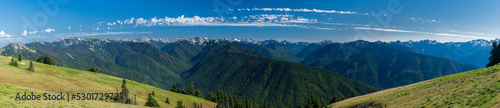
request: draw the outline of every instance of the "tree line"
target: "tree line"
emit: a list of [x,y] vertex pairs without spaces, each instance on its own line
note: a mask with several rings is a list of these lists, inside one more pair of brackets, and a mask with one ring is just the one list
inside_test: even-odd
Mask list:
[[[17,67],[19,67],[18,61],[21,62],[22,62],[23,58],[22,54],[19,54],[17,60],[12,57],[10,63],[9,61],[9,65]],[[30,61],[30,64],[28,68],[26,69],[33,72],[35,72],[34,66],[32,61]]]
[[[259,104],[254,100],[253,100],[246,98],[239,97],[223,91],[219,89],[215,95],[212,91],[206,94],[204,99],[213,102],[217,103],[217,104],[216,108],[271,108],[268,103]],[[302,106],[288,106],[291,108],[320,108],[327,107],[327,103],[321,98],[313,95],[310,95],[310,96],[306,103]],[[171,91],[177,93],[185,94],[203,98],[203,95],[201,95],[201,91],[199,89],[193,90],[195,89],[193,83],[189,83],[186,88],[185,90],[175,84],[174,84],[170,90]],[[345,99],[345,97],[332,96],[332,97],[329,102],[330,103],[334,103],[341,100]],[[177,102],[177,107],[175,108],[184,108],[186,107],[182,104],[182,100]],[[193,103],[194,108],[201,108],[201,104]],[[171,104],[170,103],[169,98],[167,97],[165,101],[165,103]]]
[[489,53],[491,56],[487,59],[489,59],[489,63],[485,66],[489,67],[493,66],[499,63],[500,63],[500,45],[498,45],[498,44],[495,40],[492,44],[492,47]]

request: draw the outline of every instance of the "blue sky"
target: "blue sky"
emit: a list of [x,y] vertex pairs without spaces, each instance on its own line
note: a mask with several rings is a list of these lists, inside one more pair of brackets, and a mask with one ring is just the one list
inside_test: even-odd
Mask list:
[[0,45],[3,46],[9,43],[41,41],[48,41],[60,38],[78,37],[87,38],[135,38],[142,37],[165,38],[188,37],[231,38],[243,38],[259,40],[274,39],[294,41],[301,41],[316,42],[324,40],[330,40],[340,42],[350,41],[359,39],[371,41],[419,40],[428,39],[442,42],[457,41],[467,41],[477,39],[493,39],[500,36],[498,28],[500,16],[496,11],[500,9],[498,0],[484,0],[480,1],[466,0],[442,0],[438,1],[430,0],[312,0],[306,1],[300,0],[137,0],[117,1],[83,0],[10,0],[0,2]]

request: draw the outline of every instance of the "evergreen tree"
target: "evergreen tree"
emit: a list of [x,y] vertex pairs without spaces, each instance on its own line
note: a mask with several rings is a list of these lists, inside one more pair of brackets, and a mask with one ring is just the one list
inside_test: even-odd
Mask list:
[[[117,98],[114,99],[114,102],[125,104],[136,104],[132,102],[129,96],[129,91],[126,86],[126,81],[124,78],[123,80],[122,87],[121,85],[122,91],[120,92],[116,94],[118,94]],[[117,91],[118,92],[118,88]]]
[[178,86],[174,84],[170,90],[170,91],[178,93],[180,92],[180,89],[176,87]]
[[149,101],[146,102],[145,106],[154,107],[160,107],[156,100],[154,98],[155,94],[154,96],[154,90],[152,93],[148,94],[148,99],[147,100]]
[[198,104],[195,102],[193,102],[193,108],[201,108],[202,107],[202,103]]
[[177,106],[174,108],[185,108],[187,107],[182,104],[182,101],[179,100],[178,102],[177,100]]
[[211,92],[206,94],[206,98],[205,99],[210,101],[218,103],[217,102],[217,100],[215,95]]
[[[241,97],[237,97],[227,93],[224,93],[223,91],[219,89],[216,95],[215,97],[214,95],[214,100],[216,100],[217,106],[216,104],[216,108],[258,108],[262,106],[259,105],[255,103],[257,102],[253,101],[253,102],[247,98],[243,99]],[[214,94],[211,93],[207,94],[207,98],[211,98],[210,97]],[[262,107],[269,107],[267,105],[267,104],[263,104]],[[210,99],[206,99],[208,100]]]
[[47,56],[42,56],[37,59],[37,62],[46,64],[51,65],[56,65],[56,63],[50,56],[46,55]]
[[17,60],[16,60],[13,58],[12,58],[10,63],[9,64],[9,65],[18,67],[18,65]]
[[323,99],[318,98],[320,97],[316,97],[312,95],[311,95],[309,99],[306,104],[306,105],[303,106],[306,108],[320,108],[324,107],[324,104]]
[[487,59],[489,59],[489,63],[486,66],[488,67],[493,66],[499,63],[500,63],[500,47],[496,41],[495,40],[492,44],[492,47],[489,54],[492,55]]
[[22,54],[20,52],[18,56],[18,61],[21,62],[23,58]]
[[92,67],[87,71],[96,72],[94,73],[99,73],[99,69],[94,67]]
[[169,98],[167,97],[165,101],[165,103],[170,104]]
[[334,103],[338,100],[336,100],[336,96],[333,96],[331,100],[330,99],[330,103]]
[[195,93],[194,92],[195,96],[202,98],[203,98],[203,97],[200,90],[198,88]]
[[187,94],[186,90],[185,90],[180,87],[179,87],[178,91],[179,89],[179,93],[186,94]]
[[187,92],[187,94],[191,95],[195,95],[194,92],[194,86],[192,82],[189,84],[188,84],[186,92]]
[[135,79],[133,78],[129,78],[130,81],[135,81]]
[[30,63],[29,70],[34,72],[35,70],[33,64],[33,62],[31,60]]
[[252,108],[252,106],[250,100],[247,99],[249,98],[245,98],[245,108]]

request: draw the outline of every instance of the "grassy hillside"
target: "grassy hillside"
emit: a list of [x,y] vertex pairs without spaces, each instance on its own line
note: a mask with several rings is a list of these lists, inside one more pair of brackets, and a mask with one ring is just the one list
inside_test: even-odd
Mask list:
[[[320,67],[324,69],[329,70],[336,73],[372,86],[387,88],[395,87],[409,84],[442,76],[471,70],[480,68],[474,65],[468,65],[448,59],[403,51],[382,45],[366,42],[358,41],[349,43],[341,44],[338,43],[327,45],[320,49],[315,53],[301,62],[303,64]],[[349,44],[353,46],[358,46],[355,44],[363,44],[367,46],[364,48],[359,48],[357,53],[353,53],[350,57],[346,57],[343,50],[345,44]]]
[[431,107],[429,108],[438,107],[489,107],[496,108],[500,107],[500,96],[497,95],[500,91],[500,66],[499,65],[488,68],[475,70],[441,77],[405,86],[385,90],[365,95],[352,98],[332,104],[329,106],[338,107],[382,107],[382,106],[395,108],[410,107],[408,108],[417,107]]
[[68,67],[81,70],[86,70],[92,67],[98,67],[101,73],[126,78],[133,78],[137,81],[142,82],[146,82],[151,85],[165,89],[167,89],[172,85],[178,83],[181,79],[178,73],[188,70],[191,66],[183,61],[168,54],[158,48],[146,43],[126,42],[122,42],[105,39],[95,39],[91,38],[87,39],[75,38],[73,39],[66,39],[54,42],[35,42],[23,47],[18,46],[25,46],[21,44],[13,44],[7,45],[2,53],[5,56],[17,56],[20,52],[27,59],[35,61],[39,57],[42,55],[49,55],[56,60],[58,66]]
[[[101,101],[78,101],[74,100],[69,102],[65,101],[14,101],[16,93],[21,92],[49,93],[66,92],[74,93],[79,92],[90,93],[97,92],[101,92],[105,93],[110,92],[116,92],[116,88],[120,89],[123,79],[103,74],[65,68],[37,63],[33,62],[36,72],[27,71],[26,69],[29,65],[29,61],[24,61],[21,63],[19,68],[8,65],[10,59],[4,56],[0,56],[0,102],[0,106],[11,106],[15,107],[34,106],[61,107],[138,107],[142,107],[147,100],[147,93],[154,91],[156,95],[155,99],[157,100],[161,107],[176,107],[176,100],[182,100],[186,106],[191,107],[193,102],[203,103],[204,107],[214,107],[216,104],[197,97],[175,93],[158,88],[133,81],[127,80],[127,87],[130,91],[130,93],[137,94],[137,100],[138,106],[127,105]],[[171,104],[167,104],[163,102],[168,96]]]
[[251,50],[232,43],[220,43],[211,46],[203,51],[195,58],[200,59],[195,61],[199,61],[193,68],[183,74],[186,83],[193,82],[194,86],[206,92],[216,92],[220,89],[244,98],[257,101],[259,105],[266,103],[272,106],[278,107],[297,106],[301,106],[305,104],[310,95],[318,96],[324,100],[330,100],[332,96],[345,97],[355,96],[377,91],[378,89],[344,77],[334,73],[316,67],[308,66],[296,63],[271,59]]

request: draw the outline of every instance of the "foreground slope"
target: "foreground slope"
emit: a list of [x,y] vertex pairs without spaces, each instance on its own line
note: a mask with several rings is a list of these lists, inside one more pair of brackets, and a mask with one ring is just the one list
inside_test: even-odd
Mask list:
[[500,96],[497,95],[500,91],[500,66],[499,65],[488,68],[481,69],[455,74],[441,77],[405,86],[385,90],[369,94],[348,99],[329,105],[335,107],[388,107],[399,108],[406,107],[410,108],[419,107],[492,107],[496,108],[500,107]]
[[[409,84],[442,76],[471,70],[480,68],[473,65],[468,65],[455,61],[443,58],[431,56],[399,50],[379,44],[362,41],[356,41],[349,43],[341,44],[337,43],[324,46],[315,53],[301,62],[303,64],[320,67],[355,80],[360,81],[366,84],[378,87],[388,88],[400,86]],[[348,57],[345,56],[344,49],[346,44],[354,46],[367,46],[363,48],[359,48],[357,52]]]
[[378,89],[322,69],[291,62],[276,60],[268,58],[254,51],[237,45],[233,43],[219,43],[211,46],[200,53],[193,61],[200,61],[189,70],[182,75],[185,79],[186,83],[192,82],[196,88],[200,88],[204,92],[212,92],[216,93],[218,89],[246,98],[257,101],[260,104],[268,104],[275,107],[300,106],[304,105],[310,95],[318,96],[325,100],[329,100],[332,96],[345,97],[355,96],[373,92]]
[[81,70],[86,70],[96,66],[102,73],[125,78],[132,78],[139,82],[146,82],[151,85],[165,89],[167,89],[172,85],[179,82],[181,80],[179,73],[187,70],[192,66],[168,54],[158,48],[146,43],[128,42],[115,41],[107,39],[95,39],[91,38],[87,39],[77,38],[71,38],[53,42],[34,42],[25,46],[22,44],[13,44],[7,45],[2,53],[5,56],[16,56],[20,53],[27,59],[35,61],[39,57],[43,55],[49,55],[56,60],[58,66],[68,67]]
[[[142,107],[147,100],[147,94],[154,91],[156,95],[155,99],[157,100],[161,107],[176,107],[176,100],[182,100],[187,107],[192,107],[192,102],[203,103],[204,107],[214,107],[215,103],[207,101],[201,98],[182,94],[175,93],[158,88],[133,81],[127,80],[127,88],[129,89],[130,93],[137,94],[137,106],[127,105],[101,101],[78,101],[74,100],[69,102],[65,101],[14,101],[17,92],[23,92],[48,93],[68,92],[75,93],[83,92],[84,93],[92,93],[96,92],[101,93],[115,93],[117,89],[121,89],[122,78],[115,77],[103,74],[65,68],[37,63],[33,62],[36,72],[27,71],[29,64],[28,60],[21,63],[19,68],[8,65],[10,59],[4,56],[0,56],[0,91],[2,91],[0,98],[0,106],[11,106],[15,107],[30,106],[65,107]],[[171,104],[167,104],[163,102],[168,97]]]

